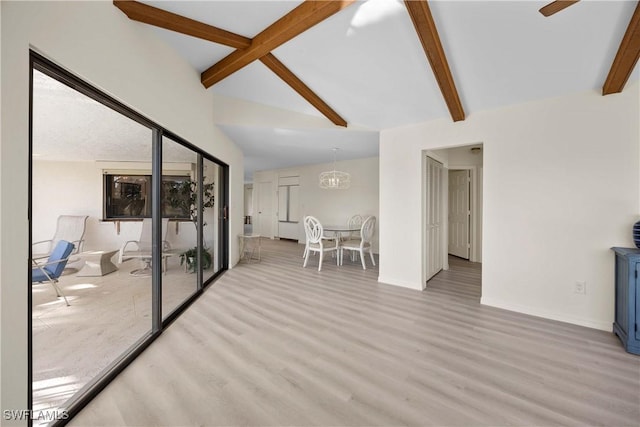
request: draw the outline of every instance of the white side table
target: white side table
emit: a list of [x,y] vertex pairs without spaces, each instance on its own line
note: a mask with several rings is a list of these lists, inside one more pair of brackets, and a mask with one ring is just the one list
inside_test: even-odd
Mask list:
[[239,235],[240,243],[240,260],[244,260],[250,262],[253,258],[260,262],[261,258],[261,236],[258,234],[245,234]]
[[87,276],[103,276],[119,269],[110,259],[119,251],[117,250],[109,250],[107,251],[87,251],[77,254],[85,263],[83,267],[75,274],[82,277]]

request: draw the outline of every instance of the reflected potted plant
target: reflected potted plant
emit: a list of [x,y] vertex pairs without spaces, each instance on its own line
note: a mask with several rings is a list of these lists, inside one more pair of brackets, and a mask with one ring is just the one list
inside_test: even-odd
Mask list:
[[[193,247],[184,252],[180,253],[180,264],[182,267],[186,262],[186,271],[192,273],[196,273],[197,261],[196,263],[197,255],[197,247]],[[210,268],[212,263],[212,257],[210,252],[205,248],[202,254],[202,266],[204,270]]]
[[[189,179],[179,182],[173,181],[165,190],[165,196],[168,203],[172,208],[176,208],[188,216],[193,223],[196,230],[198,226],[197,207],[198,189],[197,182]],[[185,251],[180,254],[180,265],[186,265],[186,271],[191,272],[196,272],[197,266],[197,255],[198,251],[196,246]],[[203,209],[214,207],[214,183],[203,183]],[[203,269],[207,269],[211,267],[212,263],[212,256],[208,249],[204,246],[202,254],[202,265]],[[203,227],[207,225],[203,221]]]

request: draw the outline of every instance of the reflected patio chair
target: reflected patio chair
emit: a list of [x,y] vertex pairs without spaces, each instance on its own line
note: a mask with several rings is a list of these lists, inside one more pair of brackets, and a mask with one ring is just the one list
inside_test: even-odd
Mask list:
[[366,266],[364,256],[365,252],[369,252],[369,253],[373,266],[375,266],[375,260],[372,251],[372,245],[371,243],[375,228],[376,220],[376,216],[368,216],[362,224],[360,232],[361,238],[352,239],[341,242],[340,247],[340,263],[342,266],[344,250],[352,251],[360,254],[363,269],[366,270]]
[[52,239],[40,241],[32,243],[32,259],[39,259],[47,258],[60,241],[66,241],[71,243],[75,246],[72,254],[76,254],[83,251],[85,229],[88,216],[60,215],[57,220],[57,225],[55,233]]
[[[126,241],[120,248],[118,258],[118,263],[122,263],[125,259],[127,255],[127,252],[134,252],[139,255],[142,252],[148,252],[150,255],[152,251],[152,218],[143,218],[140,236],[137,240]],[[165,250],[170,249],[170,246],[166,239],[169,218],[162,218],[162,249]]]
[[[324,254],[325,252],[336,251],[336,262],[339,266],[339,257],[337,256],[338,250],[338,240],[334,237],[330,237],[324,236],[324,230],[319,220],[311,216],[306,216],[304,219],[304,226],[307,242],[307,247],[304,261],[303,268],[307,266],[310,252],[319,252],[320,256],[318,266],[318,271],[321,271]],[[332,241],[335,241],[335,246],[324,246]]]
[[62,296],[67,306],[70,305],[66,297],[58,285],[58,280],[61,275],[70,256],[74,249],[74,244],[60,239],[45,263],[39,262],[32,258],[32,283],[42,283],[47,282],[51,284],[54,288],[58,297]]

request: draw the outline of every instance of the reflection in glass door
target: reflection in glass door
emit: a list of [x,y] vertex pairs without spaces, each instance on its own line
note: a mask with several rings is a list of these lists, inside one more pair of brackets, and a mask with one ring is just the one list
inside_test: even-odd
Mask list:
[[223,267],[224,261],[224,257],[221,251],[221,235],[224,228],[225,202],[221,189],[224,185],[223,174],[223,168],[219,165],[207,159],[203,159],[203,177],[205,185],[209,185],[212,192],[214,202],[212,206],[205,207],[203,213],[205,226],[203,229],[204,251],[212,261],[211,267],[203,270],[203,281],[205,282],[216,274]]
[[[26,269],[30,278],[30,323],[31,411],[45,410],[74,415],[101,389],[129,364],[145,346],[158,337],[163,328],[197,297],[205,281],[209,281],[227,266],[228,234],[224,212],[227,165],[203,159],[206,154],[49,61],[31,52],[32,86],[30,188],[31,260],[34,267]],[[68,240],[74,249],[60,274],[49,280],[38,273],[60,240]]]
[[[150,207],[151,193],[149,177],[151,173],[152,133],[150,129],[55,79],[43,71],[33,69],[31,210],[32,258],[31,310],[32,318],[32,395],[34,411],[65,409],[72,398],[151,331],[152,277],[145,268],[150,259],[143,219]],[[52,253],[62,240],[70,242],[74,247],[58,275],[50,277],[41,272],[59,264],[44,265],[56,256]],[[128,255],[120,260],[119,249],[124,247]]]
[[197,214],[198,188],[197,153],[183,145],[167,137],[163,137],[162,198],[162,215],[164,240],[162,258],[162,311],[164,319],[197,291],[197,271],[198,223]]

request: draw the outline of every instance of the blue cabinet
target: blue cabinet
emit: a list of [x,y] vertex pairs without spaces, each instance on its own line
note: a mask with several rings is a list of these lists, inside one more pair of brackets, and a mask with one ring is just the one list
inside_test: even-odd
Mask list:
[[640,267],[640,249],[614,247],[615,257],[615,321],[613,325],[613,331],[620,339],[626,351],[635,354],[640,354],[640,332],[639,328],[640,318],[640,282],[639,275]]

